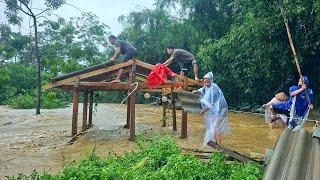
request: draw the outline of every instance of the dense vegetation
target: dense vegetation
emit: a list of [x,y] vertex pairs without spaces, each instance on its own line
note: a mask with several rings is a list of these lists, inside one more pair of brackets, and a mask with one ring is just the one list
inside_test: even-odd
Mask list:
[[[297,83],[297,74],[280,10],[280,6],[283,6],[288,17],[291,33],[300,59],[303,73],[311,78],[311,86],[317,96],[320,92],[320,65],[320,1],[298,0],[300,1],[287,0],[283,1],[277,0],[266,1],[262,0],[217,0],[213,1],[201,0],[156,0],[156,9],[144,9],[132,12],[127,16],[120,16],[119,21],[126,27],[119,36],[123,39],[129,39],[139,51],[139,58],[149,63],[163,62],[167,57],[165,46],[171,45],[191,51],[196,55],[201,67],[200,73],[203,74],[208,71],[213,71],[217,83],[222,89],[230,105],[259,104],[264,103],[276,93],[280,91],[288,92],[288,87]],[[59,18],[57,20],[39,19],[39,43],[41,55],[41,74],[44,84],[51,78],[63,73],[74,71],[89,66],[107,61],[113,50],[107,43],[107,35],[109,35],[109,27],[99,22],[98,17],[92,14],[84,13],[82,17],[66,20]],[[30,107],[34,102],[36,83],[36,63],[34,51],[33,35],[25,35],[16,32],[12,32],[10,26],[2,24],[0,28],[1,37],[0,42],[0,104],[11,104],[17,107]],[[66,94],[56,91],[54,96],[50,95],[51,100],[47,100],[47,94],[42,97],[43,107],[47,107],[43,101],[55,101],[58,106],[69,100]],[[117,100],[122,94],[113,95],[113,100]],[[18,105],[17,101],[23,101],[29,104]],[[175,65],[173,69],[177,71]]]
[[230,162],[226,163],[225,158],[221,153],[214,153],[208,162],[204,162],[192,156],[187,156],[182,154],[179,148],[172,138],[155,136],[145,141],[138,141],[139,151],[129,153],[119,156],[110,153],[107,157],[101,158],[95,155],[94,151],[85,159],[78,163],[69,164],[61,173],[55,175],[51,175],[47,173],[38,173],[35,171],[29,176],[21,174],[15,177],[11,177],[7,179],[41,179],[45,180],[54,179],[221,179],[241,179],[254,180],[262,178],[262,169],[258,165],[247,163],[249,164],[244,164],[237,162]]

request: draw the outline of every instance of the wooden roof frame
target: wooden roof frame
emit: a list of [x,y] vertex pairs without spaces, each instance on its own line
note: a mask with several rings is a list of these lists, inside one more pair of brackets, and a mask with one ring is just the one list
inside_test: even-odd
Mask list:
[[[44,86],[45,91],[46,90],[54,88],[65,88],[69,89],[69,87],[73,86],[78,79],[83,86],[84,87],[90,87],[92,84],[91,90],[98,86],[99,83],[101,83],[100,85],[105,87],[99,90],[108,90],[108,86],[112,90],[120,90],[123,86],[125,90],[127,86],[126,84],[125,88],[123,84],[116,83],[102,82],[98,82],[86,81],[86,79],[93,78],[100,75],[105,75],[105,77],[115,75],[119,69],[125,69],[125,72],[128,72],[131,66],[133,65],[134,61],[137,67],[136,77],[136,81],[145,82],[141,85],[145,88],[139,88],[145,90],[149,88],[145,84],[147,79],[147,75],[152,69],[154,65],[149,64],[139,60],[129,60],[129,61],[119,64],[115,64],[105,63],[94,67],[98,67],[94,69],[92,67],[82,70],[83,71],[74,72],[61,76],[52,79],[50,83]],[[188,78],[187,80],[190,87],[195,86],[201,86],[202,82]],[[169,87],[173,84],[169,80],[168,83],[154,89],[161,89],[167,85]],[[182,82],[186,79],[183,76],[176,74],[176,77]],[[118,88],[114,88],[114,84],[119,84]],[[141,73],[138,69],[142,69]]]
[[[72,126],[71,134],[73,138],[71,141],[73,141],[77,138],[77,134],[79,95],[79,91],[83,91],[84,100],[83,105],[83,111],[82,132],[86,131],[87,128],[92,126],[92,114],[94,91],[99,91],[122,90],[129,91],[130,93],[127,103],[127,123],[125,127],[130,129],[130,136],[129,140],[135,141],[135,108],[137,92],[135,91],[142,91],[161,92],[164,94],[171,93],[172,101],[171,100],[172,106],[173,131],[177,131],[176,118],[176,111],[175,104],[177,97],[177,93],[173,90],[177,84],[184,90],[190,90],[202,85],[200,81],[191,79],[185,76],[175,74],[179,82],[173,82],[169,80],[165,83],[152,89],[149,88],[147,82],[147,76],[151,71],[154,66],[139,60],[135,59],[119,64],[115,64],[112,62],[105,63],[67,74],[53,78],[50,83],[44,86],[45,91],[46,90],[54,88],[58,88],[72,91],[73,97]],[[117,83],[105,82],[109,78],[116,75],[119,69],[124,69],[124,75],[128,76],[128,81]],[[181,138],[187,138],[187,112],[182,111]],[[168,102],[163,102],[163,118],[165,119]],[[131,85],[136,82],[138,83],[137,89]],[[166,127],[166,123],[164,120],[162,126]]]

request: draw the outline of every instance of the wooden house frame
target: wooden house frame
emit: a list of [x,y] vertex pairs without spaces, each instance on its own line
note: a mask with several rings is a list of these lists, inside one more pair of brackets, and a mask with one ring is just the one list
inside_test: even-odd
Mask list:
[[[153,65],[134,59],[120,64],[106,63],[95,66],[79,71],[74,72],[57,77],[51,80],[52,81],[43,88],[45,89],[58,88],[66,90],[71,90],[73,95],[72,129],[70,134],[74,137],[77,133],[78,127],[77,128],[78,116],[79,92],[83,91],[84,96],[83,109],[83,116],[81,132],[85,132],[92,123],[93,95],[95,91],[116,91],[121,90],[128,91],[131,93],[127,101],[127,122],[125,127],[130,129],[130,140],[135,141],[135,108],[137,91],[171,93],[172,99],[172,109],[173,131],[177,131],[176,118],[176,110],[175,101],[177,97],[177,94],[174,90],[174,85],[177,83],[181,86],[183,90],[190,90],[202,85],[202,83],[196,80],[191,79],[185,76],[176,75],[179,82],[174,83],[171,81],[153,89],[149,89],[147,83],[147,75],[151,72]],[[117,73],[119,69],[124,69],[123,75],[129,77],[127,81],[118,83],[104,82],[112,79]],[[187,138],[187,112],[182,111],[181,138]],[[166,116],[167,103],[163,103],[163,116]],[[134,91],[135,87],[130,85],[138,81],[138,88]],[[165,122],[164,120],[162,126],[166,126]]]

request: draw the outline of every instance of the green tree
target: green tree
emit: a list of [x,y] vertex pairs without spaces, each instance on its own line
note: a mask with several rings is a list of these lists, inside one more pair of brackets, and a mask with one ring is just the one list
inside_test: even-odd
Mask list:
[[5,0],[6,6],[6,10],[5,12],[10,23],[16,24],[20,23],[22,19],[20,15],[20,13],[22,13],[29,16],[33,19],[34,35],[35,49],[35,53],[37,65],[37,76],[36,74],[37,80],[36,102],[36,114],[40,114],[41,98],[41,57],[39,49],[38,38],[38,28],[37,21],[42,14],[48,11],[59,8],[64,2],[64,0],[46,0],[45,3],[47,9],[44,10],[37,14],[35,14],[34,10],[31,9],[30,2],[29,0]]

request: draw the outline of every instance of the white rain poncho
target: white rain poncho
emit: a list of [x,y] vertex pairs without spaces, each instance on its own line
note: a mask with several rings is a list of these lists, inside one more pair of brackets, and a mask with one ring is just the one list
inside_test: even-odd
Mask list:
[[228,107],[227,103],[223,94],[220,88],[214,83],[212,83],[213,76],[212,72],[210,72],[203,77],[206,79],[210,79],[211,81],[211,86],[209,87],[203,87],[197,90],[201,93],[201,100],[200,100],[202,108],[203,109],[210,108],[204,113],[204,117],[206,126],[206,130],[204,138],[204,145],[205,147],[210,140],[216,142],[215,135],[215,131],[219,130],[222,136],[230,132],[230,127],[229,122],[227,117]]

